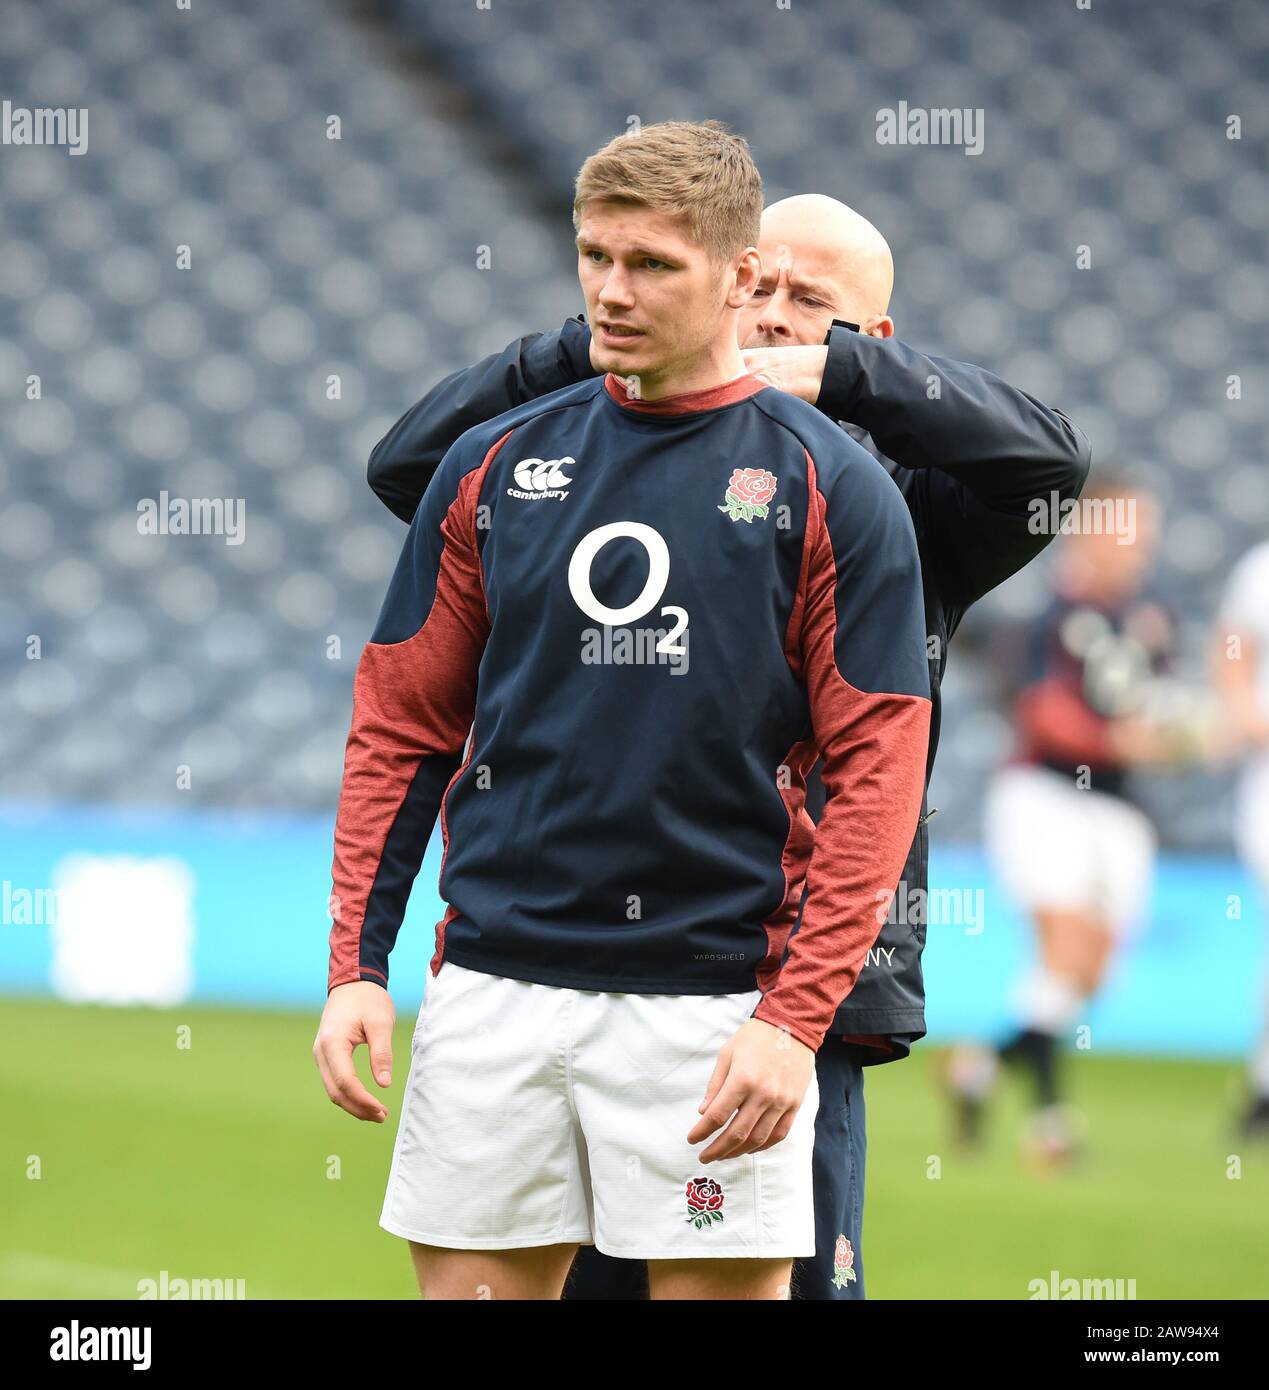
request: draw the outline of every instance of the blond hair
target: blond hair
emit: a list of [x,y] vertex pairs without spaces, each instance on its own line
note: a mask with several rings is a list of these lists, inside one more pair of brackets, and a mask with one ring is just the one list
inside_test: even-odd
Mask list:
[[712,264],[719,265],[758,242],[763,204],[762,180],[743,137],[729,133],[723,123],[713,119],[702,122],[667,121],[644,126],[639,133],[620,135],[585,160],[577,175],[573,213],[574,230],[578,229],[587,203],[601,199],[641,206],[686,220],[689,237],[705,249]]

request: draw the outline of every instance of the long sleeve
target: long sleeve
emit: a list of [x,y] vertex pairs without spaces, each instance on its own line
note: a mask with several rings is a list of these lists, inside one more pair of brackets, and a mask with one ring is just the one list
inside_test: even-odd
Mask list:
[[579,317],[567,320],[559,331],[525,335],[503,350],[446,377],[403,415],[372,451],[367,468],[368,483],[382,502],[401,519],[410,522],[431,479],[446,452],[464,432],[520,405],[598,374],[589,361],[590,330]]
[[916,829],[922,798],[931,710],[919,558],[912,523],[899,491],[880,466],[843,436],[846,465],[821,458],[820,472],[808,453],[810,500],[798,602],[791,626],[795,668],[805,682],[827,796],[808,867],[802,918],[776,979],[753,1014],[817,1050],[881,930],[888,896],[899,880]]
[[1049,677],[1030,686],[1021,693],[1015,705],[1015,720],[1025,748],[1032,757],[1068,760],[1072,764],[1088,763],[1093,766],[1117,765],[1119,760],[1111,741],[1109,721],[1091,708],[1076,689],[1054,677]]
[[410,892],[446,790],[459,768],[475,709],[478,665],[488,637],[489,621],[476,534],[475,507],[482,480],[497,445],[482,459],[466,440],[447,454],[413,521],[375,629],[360,658],[354,684],[353,709],[335,830],[328,990],[348,981],[368,980],[387,985],[389,961]]
[[836,324],[829,333],[827,361],[818,406],[823,413],[866,429],[881,452],[905,469],[924,470],[913,513],[927,538],[943,591],[963,608],[1027,564],[1052,540],[1053,528],[1036,526],[1035,498],[1050,506],[1078,496],[1088,476],[1092,450],[1086,435],[1063,414],[978,366],[920,353],[896,339],[875,339]]

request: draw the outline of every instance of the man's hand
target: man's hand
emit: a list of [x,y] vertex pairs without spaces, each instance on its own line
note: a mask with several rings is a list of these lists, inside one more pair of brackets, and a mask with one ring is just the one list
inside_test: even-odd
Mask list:
[[795,345],[786,347],[771,347],[744,349],[742,353],[747,370],[756,374],[765,384],[798,397],[814,405],[818,400],[827,359],[827,345]]
[[773,1147],[788,1135],[815,1069],[815,1053],[784,1030],[752,1017],[722,1046],[701,1107],[702,1117],[688,1134],[688,1143],[698,1144],[725,1124],[727,1129],[699,1155],[702,1163],[761,1151]]
[[382,1123],[387,1117],[387,1109],[362,1086],[353,1062],[354,1049],[363,1042],[369,1045],[372,1075],[380,1086],[390,1086],[392,1059],[391,1044],[396,1012],[390,994],[381,986],[368,981],[355,981],[334,987],[328,996],[313,1048],[314,1057],[330,1100],[359,1119]]
[[1246,747],[1258,751],[1269,747],[1269,720],[1259,709],[1249,708],[1241,712],[1241,716],[1236,722],[1238,736]]
[[1126,765],[1146,767],[1165,767],[1185,761],[1185,749],[1175,732],[1134,714],[1111,720],[1107,726],[1108,738],[1116,757]]

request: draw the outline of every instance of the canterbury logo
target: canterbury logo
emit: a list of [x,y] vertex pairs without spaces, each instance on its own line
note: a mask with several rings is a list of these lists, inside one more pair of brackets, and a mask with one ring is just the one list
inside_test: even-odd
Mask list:
[[529,500],[539,500],[549,498],[563,499],[567,494],[566,490],[573,480],[562,471],[563,465],[575,465],[575,459],[569,455],[559,459],[546,460],[535,458],[523,459],[515,465],[513,471],[518,488],[507,488],[508,495]]

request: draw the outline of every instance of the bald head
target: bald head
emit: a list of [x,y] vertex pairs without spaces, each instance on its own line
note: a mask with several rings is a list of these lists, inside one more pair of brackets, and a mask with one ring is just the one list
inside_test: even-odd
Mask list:
[[773,203],[763,211],[761,227],[762,240],[789,246],[795,253],[814,254],[846,284],[851,287],[869,316],[886,314],[893,286],[893,261],[889,246],[876,227],[852,208],[826,195],[813,193],[793,196]]
[[876,227],[854,210],[828,195],[812,193],[792,196],[769,205],[762,214],[759,248],[763,263],[762,289],[754,299],[751,319],[742,332],[742,345],[749,347],[796,342],[820,343],[833,318],[847,319],[872,332],[880,321],[882,337],[894,330],[887,316],[894,275],[890,248]]

